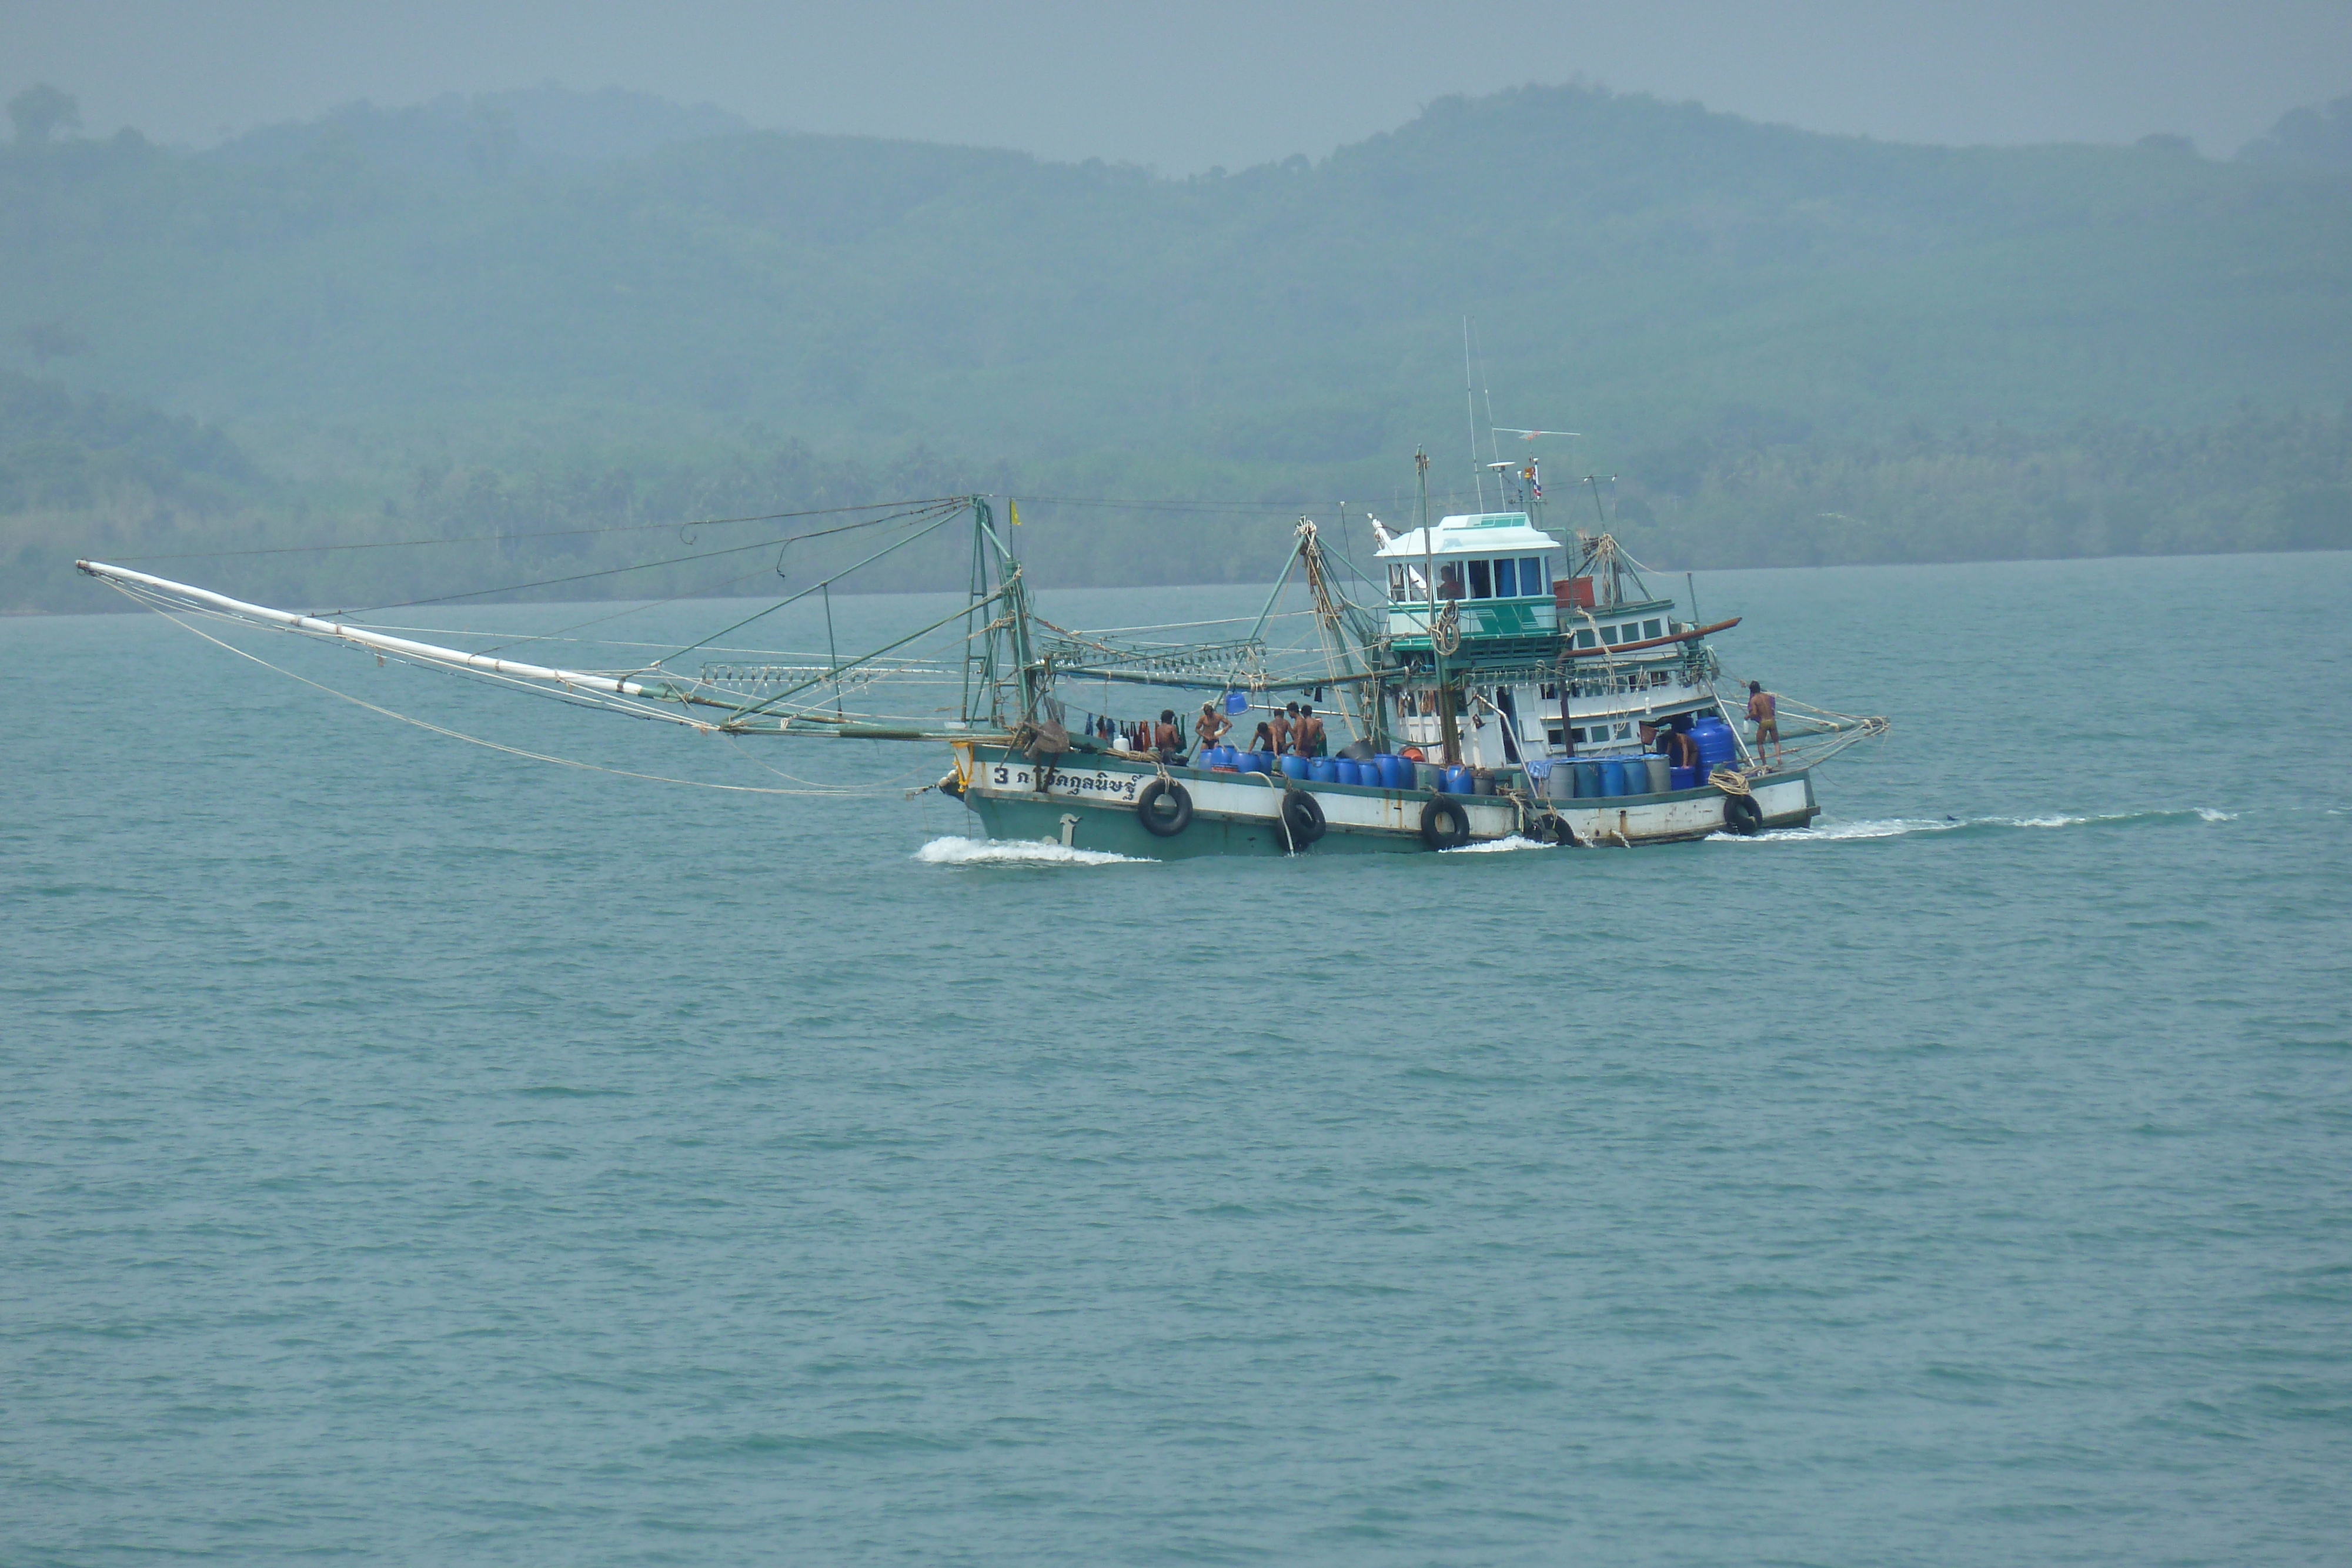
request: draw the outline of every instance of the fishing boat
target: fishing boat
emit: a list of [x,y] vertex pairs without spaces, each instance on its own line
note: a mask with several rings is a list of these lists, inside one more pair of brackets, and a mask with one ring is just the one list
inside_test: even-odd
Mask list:
[[[1884,718],[1837,714],[1773,693],[1768,707],[1727,675],[1713,642],[1739,621],[1708,622],[1658,591],[1607,528],[1558,534],[1543,522],[1539,465],[1518,465],[1503,508],[1429,518],[1426,456],[1421,456],[1420,524],[1402,533],[1373,518],[1371,570],[1360,570],[1310,517],[1297,520],[1276,586],[1248,630],[1211,641],[1062,627],[1038,612],[993,497],[949,497],[885,513],[899,536],[876,553],[778,601],[776,610],[824,592],[883,556],[968,521],[970,580],[961,608],[866,653],[704,660],[688,674],[681,660],[711,640],[625,668],[580,669],[433,642],[352,616],[283,611],[103,561],[79,561],[82,571],[189,625],[205,617],[279,631],[571,702],[741,738],[885,740],[946,747],[950,765],[931,789],[962,802],[988,836],[1157,859],[1217,854],[1424,852],[1515,843],[1636,847],[1805,826],[1821,811],[1814,771],[1832,755],[1888,727]],[[1279,604],[1303,588],[1309,637],[1286,645],[1268,632]],[[1779,733],[1741,727],[1759,710],[1779,720]],[[1228,746],[1245,730],[1286,744]]]

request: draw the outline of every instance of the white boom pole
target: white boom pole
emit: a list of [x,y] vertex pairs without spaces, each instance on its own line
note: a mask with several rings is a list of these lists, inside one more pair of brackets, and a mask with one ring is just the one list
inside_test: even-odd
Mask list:
[[96,578],[137,584],[246,618],[375,650],[424,659],[437,664],[476,669],[510,678],[532,680],[616,695],[674,701],[677,695],[667,683],[649,686],[634,680],[504,660],[389,635],[239,601],[208,591],[101,562],[77,560],[77,569]]

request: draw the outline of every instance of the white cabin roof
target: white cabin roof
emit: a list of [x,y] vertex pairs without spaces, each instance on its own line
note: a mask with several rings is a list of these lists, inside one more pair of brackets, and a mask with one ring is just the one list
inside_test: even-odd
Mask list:
[[1559,542],[1532,527],[1525,511],[1448,516],[1428,532],[1432,537],[1425,544],[1422,528],[1412,528],[1376,552],[1378,559],[1422,559],[1429,557],[1510,556],[1559,549]]

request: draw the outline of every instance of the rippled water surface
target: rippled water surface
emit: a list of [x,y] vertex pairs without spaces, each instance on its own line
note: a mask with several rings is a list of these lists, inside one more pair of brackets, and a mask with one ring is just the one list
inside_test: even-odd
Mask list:
[[[140,616],[2,622],[0,908],[0,1562],[352,1559],[426,1563],[2343,1563],[2352,1532],[2351,556],[1720,574],[1697,584],[1729,664],[1797,695],[1896,722],[1821,779],[1827,815],[1810,831],[1660,849],[1152,863],[985,842],[951,802],[897,796],[940,763],[904,748],[765,749],[549,706],[268,636],[244,645],[382,706],[531,750],[714,782],[893,780],[874,800],[712,793],[549,766],[390,722]],[[1056,617],[1092,625],[1222,613],[1252,593],[1050,595]],[[836,600],[847,643],[904,608]],[[662,630],[714,624],[709,604],[651,612]],[[475,611],[476,624],[551,625],[541,610]]]

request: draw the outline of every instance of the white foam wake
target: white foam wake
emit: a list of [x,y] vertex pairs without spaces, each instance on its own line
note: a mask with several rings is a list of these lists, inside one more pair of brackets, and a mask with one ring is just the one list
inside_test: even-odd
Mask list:
[[1554,846],[1513,834],[1498,840],[1472,843],[1440,852],[1452,854],[1508,852],[1528,850],[1547,850]]
[[1819,822],[1807,828],[1775,830],[1749,838],[1725,832],[1713,833],[1707,841],[1751,843],[1830,841],[1880,839],[1913,833],[1948,831],[1966,828],[2026,830],[2054,830],[2092,824],[2160,820],[2192,814],[2206,823],[2237,821],[2237,814],[2200,806],[2188,810],[2173,810],[2083,815],[2046,814],[2024,817],[1981,817],[1968,819],[1896,819]]
[[1099,865],[1121,863],[1156,863],[1143,858],[1070,847],[1050,841],[995,841],[948,836],[930,841],[917,851],[912,858],[928,864],[956,865]]

